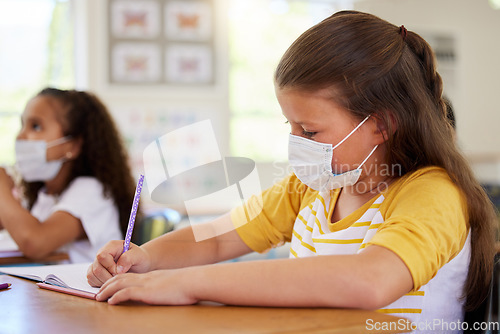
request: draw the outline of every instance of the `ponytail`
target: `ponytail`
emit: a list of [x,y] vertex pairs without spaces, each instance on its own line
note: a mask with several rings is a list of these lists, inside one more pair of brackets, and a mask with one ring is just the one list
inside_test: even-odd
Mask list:
[[457,148],[453,129],[446,117],[445,102],[442,98],[443,82],[436,70],[436,60],[428,43],[415,33],[389,23],[373,15],[354,11],[341,11],[324,20],[301,35],[284,54],[275,72],[275,81],[278,88],[292,88],[307,91],[331,88],[336,101],[360,120],[373,113],[383,121],[388,134],[386,145],[386,160],[392,170],[397,170],[403,175],[428,166],[436,166],[444,169],[466,198],[471,238],[471,254],[468,275],[464,291],[466,310],[475,309],[487,295],[492,271],[497,220],[492,204],[476,179],[467,161]]
[[435,68],[437,68],[435,55],[430,46],[425,40],[415,33],[410,31],[406,39],[406,43],[415,56],[416,56],[420,63],[426,84],[433,99],[436,104],[438,110],[445,118],[447,114],[447,110],[445,101],[442,97],[443,85],[442,78]]

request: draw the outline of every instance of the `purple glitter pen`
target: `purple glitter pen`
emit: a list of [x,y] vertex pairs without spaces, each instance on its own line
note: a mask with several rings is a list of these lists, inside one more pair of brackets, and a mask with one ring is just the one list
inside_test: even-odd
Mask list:
[[126,235],[122,254],[126,252],[129,248],[133,230],[135,221],[141,193],[143,185],[144,179],[144,175],[141,174],[138,181],[134,197],[134,199],[129,220]]

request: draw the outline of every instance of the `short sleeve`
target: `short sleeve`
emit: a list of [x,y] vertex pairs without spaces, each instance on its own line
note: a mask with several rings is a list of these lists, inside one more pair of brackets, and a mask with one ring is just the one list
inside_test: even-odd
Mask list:
[[[311,196],[313,191],[301,183],[294,175],[290,175],[263,192],[260,197],[256,196],[251,197],[245,204],[231,211],[231,218],[237,232],[244,242],[253,250],[258,252],[262,252],[291,240],[293,229],[293,225],[303,202],[304,197]],[[247,220],[249,211],[253,219]]]
[[393,189],[387,196],[381,209],[384,217],[384,222],[371,240],[367,245],[378,245],[389,249],[395,253],[404,261],[412,276],[415,290],[425,284],[436,275],[437,271],[457,255],[465,243],[468,233],[467,213],[465,198],[443,169],[433,168],[417,172],[406,179]]
[[58,201],[52,209],[53,212],[59,211],[63,211],[67,212],[80,220],[90,243],[94,249],[98,249],[111,240],[122,239],[122,235],[119,227],[119,214],[112,198],[104,195],[102,185],[97,179],[90,177],[80,177],[75,179],[65,191],[61,195]]

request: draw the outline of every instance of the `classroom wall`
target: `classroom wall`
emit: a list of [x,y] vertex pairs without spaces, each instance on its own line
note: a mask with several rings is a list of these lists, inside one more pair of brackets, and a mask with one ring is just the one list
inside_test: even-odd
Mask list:
[[[470,159],[479,178],[486,182],[500,182],[500,136],[497,128],[500,123],[500,114],[496,96],[499,91],[500,63],[500,44],[496,35],[500,28],[500,10],[495,11],[490,8],[487,0],[364,0],[355,2],[354,9],[370,12],[399,25],[403,24],[409,29],[420,33],[425,37],[439,35],[451,36],[456,57],[451,67],[446,69],[448,76],[447,93],[452,101],[457,119],[458,141]],[[167,87],[146,85],[142,87],[117,86],[108,83],[107,38],[107,1],[97,0],[75,0],[77,51],[77,86],[95,91],[106,101],[114,115],[129,136],[146,133],[150,136],[135,138],[137,145],[132,148],[139,153],[149,142],[152,134],[166,133],[170,128],[158,126],[158,117],[163,113],[182,111],[201,117],[206,116],[213,120],[222,153],[229,156],[228,55],[226,11],[228,0],[215,0],[216,26],[216,66],[215,84],[208,87]],[[258,165],[263,189],[270,185],[283,174],[286,164],[264,163]],[[136,161],[135,169],[140,169],[140,161]]]
[[426,37],[433,34],[444,34],[454,37],[456,52],[456,59],[452,73],[445,82],[445,92],[448,84],[448,94],[452,102],[457,120],[457,135],[459,144],[473,164],[474,169],[479,178],[485,182],[500,182],[500,107],[497,101],[500,90],[500,39],[495,35],[500,29],[500,10],[493,10],[489,5],[488,0],[367,0],[357,2],[356,9],[370,12],[398,25],[404,25],[408,30],[412,30]]
[[[398,25],[404,25],[407,29],[420,33],[434,48],[437,43],[433,37],[450,36],[454,43],[455,59],[451,63],[441,59],[438,69],[444,80],[445,92],[452,102],[457,121],[457,140],[472,165],[474,171],[482,183],[500,183],[500,105],[497,101],[500,90],[500,39],[495,35],[500,29],[500,10],[493,10],[489,5],[488,0],[360,0],[354,2],[353,9],[369,12]],[[259,165],[266,186],[280,176],[286,165],[273,163]]]
[[140,157],[144,148],[154,139],[189,122],[210,118],[219,140],[220,151],[224,154],[228,155],[228,126],[229,122],[228,91],[228,59],[227,30],[225,16],[225,0],[214,0],[214,29],[216,33],[214,37],[214,83],[196,85],[182,84],[178,85],[172,84],[120,84],[110,83],[109,77],[108,44],[108,8],[107,1],[97,0],[75,0],[76,36],[76,61],[78,65],[76,82],[79,88],[95,91],[106,102],[126,136],[131,146],[132,154],[138,158],[134,162],[135,169],[141,169]]

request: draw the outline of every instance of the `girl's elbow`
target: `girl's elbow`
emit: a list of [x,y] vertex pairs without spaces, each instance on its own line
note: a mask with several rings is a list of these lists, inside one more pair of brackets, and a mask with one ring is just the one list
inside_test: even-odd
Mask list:
[[388,305],[390,302],[387,297],[387,295],[382,292],[378,289],[377,288],[373,288],[365,294],[363,299],[364,299],[359,306],[359,308],[369,310],[376,310]]
[[28,243],[21,245],[19,245],[19,249],[23,254],[26,257],[33,260],[36,260],[43,257],[44,256],[40,256],[40,252],[30,243],[28,241]]
[[355,286],[351,286],[350,291],[346,290],[346,293],[341,296],[335,295],[337,296],[325,294],[319,297],[318,296],[318,301],[316,306],[338,308],[336,307],[341,307],[357,309],[376,310],[390,304],[390,302],[385,293],[375,285],[358,284]]
[[37,240],[39,239],[27,236],[22,241],[21,239],[18,243],[19,250],[29,259],[36,260],[41,259],[45,257],[51,253]]
[[367,307],[364,309],[371,310],[376,310],[384,308],[398,300],[411,290],[405,292],[401,291],[395,291],[393,287],[388,286],[383,289],[377,289],[371,294],[369,299],[367,302]]
[[373,282],[368,282],[368,284],[364,284],[358,291],[356,301],[356,305],[352,305],[353,307],[362,309],[371,310],[376,310],[384,307],[388,305],[393,302],[393,293],[390,287],[387,287],[381,284],[373,284]]

